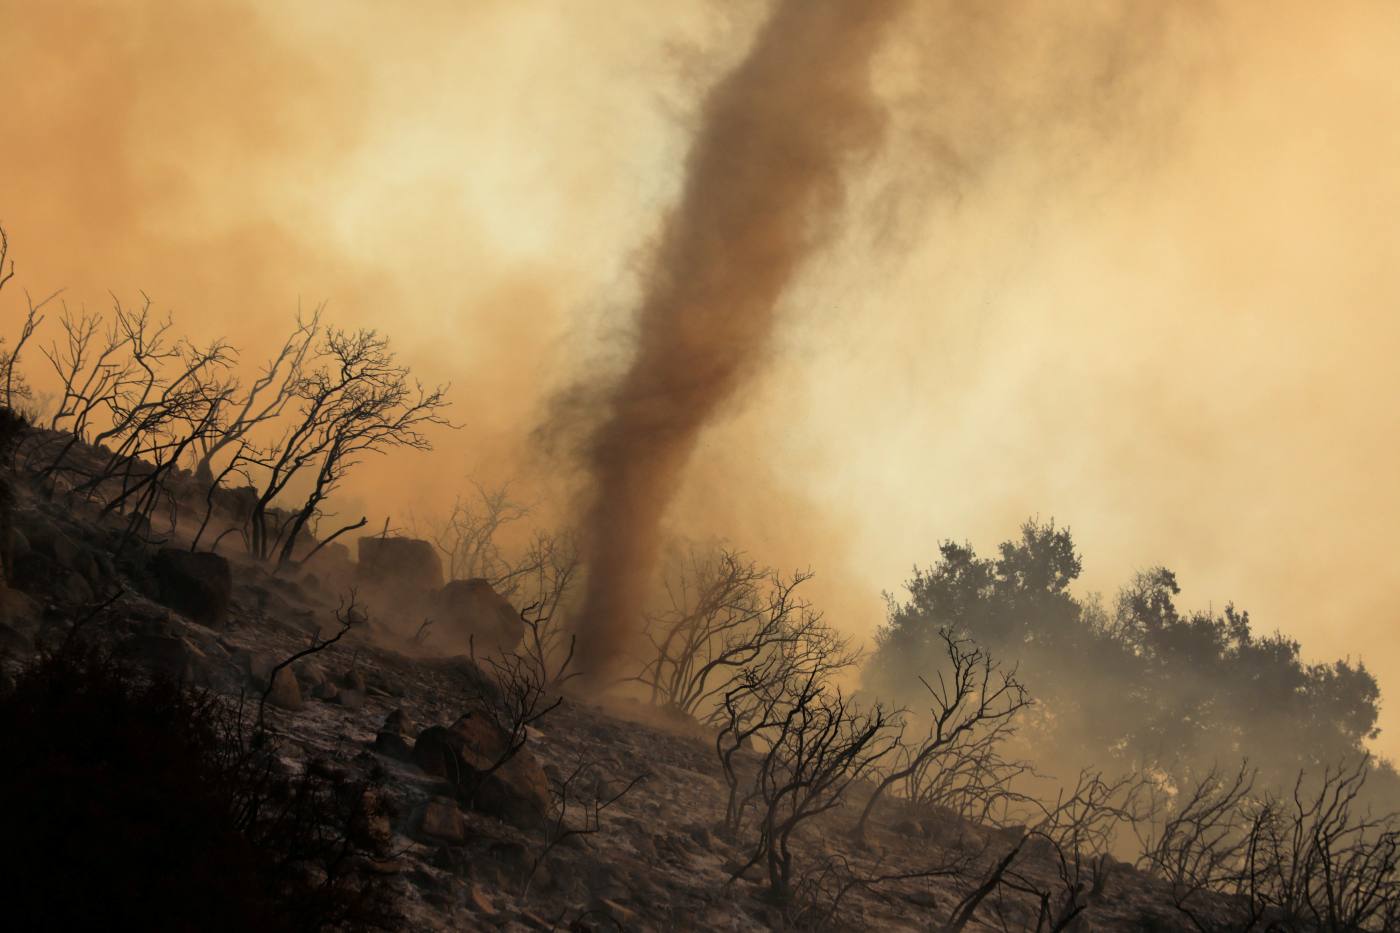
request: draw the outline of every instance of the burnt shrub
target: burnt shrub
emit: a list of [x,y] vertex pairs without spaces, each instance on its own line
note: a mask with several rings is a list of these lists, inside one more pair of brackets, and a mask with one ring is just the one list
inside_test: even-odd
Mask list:
[[0,696],[0,800],[5,830],[0,857],[0,885],[9,929],[293,930],[386,928],[394,923],[389,881],[380,869],[388,858],[387,816],[373,781],[351,779],[334,767],[286,768],[267,736],[244,729],[244,711],[219,697],[135,672],[73,639],[29,665]]

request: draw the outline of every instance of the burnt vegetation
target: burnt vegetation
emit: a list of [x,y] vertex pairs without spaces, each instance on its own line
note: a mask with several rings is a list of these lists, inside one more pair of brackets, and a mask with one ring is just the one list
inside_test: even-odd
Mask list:
[[[607,687],[633,704],[625,720],[589,710],[578,610],[591,573],[570,530],[529,530],[532,509],[503,488],[478,487],[413,540],[381,533],[362,542],[415,554],[427,594],[391,577],[333,591],[315,576],[370,519],[331,512],[349,474],[369,455],[431,448],[432,430],[448,427],[446,387],[423,387],[377,331],[336,329],[319,309],[296,318],[279,348],[261,365],[246,366],[228,342],[190,343],[145,299],[95,315],[24,295],[22,323],[0,352],[0,560],[5,582],[0,737],[9,756],[0,787],[14,806],[3,874],[17,892],[6,904],[22,928],[355,929],[400,925],[405,886],[452,879],[454,895],[430,902],[456,919],[589,929],[657,926],[660,912],[639,921],[595,864],[615,836],[637,847],[640,873],[674,870],[692,885],[664,922],[682,927],[706,905],[776,929],[843,929],[911,916],[926,929],[1081,930],[1111,914],[1115,929],[1363,931],[1400,926],[1400,785],[1390,764],[1366,754],[1376,734],[1380,687],[1360,662],[1305,663],[1297,641],[1258,632],[1243,610],[1182,611],[1175,575],[1160,567],[1136,576],[1110,604],[1072,592],[1082,563],[1068,529],[1031,520],[990,559],[951,541],[909,583],[867,655],[806,598],[811,572],[781,573],[726,545],[678,547],[664,566],[638,641],[608,673]],[[372,695],[382,722],[368,751],[297,745],[298,716],[313,696],[348,735]],[[360,662],[374,674],[396,664],[434,687],[416,698],[387,678],[369,684]],[[213,655],[241,666],[232,686],[199,667]],[[10,284],[9,243],[0,230],[0,290]],[[170,609],[204,628],[198,639],[167,621]],[[247,580],[239,633],[223,627]],[[251,656],[248,638],[277,646],[272,660]],[[1150,891],[1151,908],[1121,906],[1132,890]],[[418,730],[410,702],[439,722]],[[679,770],[693,782],[665,798]],[[420,859],[400,877],[404,852]]]
[[[120,519],[130,537],[175,536],[182,522],[195,523],[190,548],[217,550],[226,537],[235,534],[250,557],[284,568],[309,558],[319,548],[368,523],[367,516],[322,532],[325,504],[364,457],[400,448],[431,450],[428,429],[446,426],[447,386],[425,387],[399,362],[386,337],[371,329],[346,330],[324,323],[321,309],[297,319],[281,348],[248,379],[240,378],[240,353],[224,339],[198,345],[175,335],[173,317],[157,315],[148,296],[133,308],[116,299],[107,314],[63,307],[57,316],[58,335],[38,348],[48,367],[43,380],[58,387],[53,395],[37,395],[18,368],[20,357],[41,326],[56,296],[36,302],[26,297],[26,314],[15,342],[0,355],[0,375],[6,407],[40,430],[28,432],[14,454],[21,469],[35,477],[49,498],[95,505],[99,519]],[[224,488],[237,503],[216,518],[215,493]],[[168,526],[152,527],[158,512]]]

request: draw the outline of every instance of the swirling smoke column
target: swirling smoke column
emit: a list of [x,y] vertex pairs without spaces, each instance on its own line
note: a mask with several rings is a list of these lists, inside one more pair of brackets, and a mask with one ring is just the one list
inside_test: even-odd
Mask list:
[[881,137],[881,109],[870,88],[870,61],[905,0],[779,0],[744,60],[710,92],[702,107],[699,130],[688,157],[684,190],[661,235],[638,315],[638,343],[632,364],[609,394],[607,413],[585,449],[593,496],[584,523],[589,573],[579,629],[579,666],[596,684],[606,679],[635,630],[657,560],[661,520],[702,429],[761,366],[769,349],[779,300],[807,258],[832,230],[843,200],[842,169],[856,156],[869,152]]

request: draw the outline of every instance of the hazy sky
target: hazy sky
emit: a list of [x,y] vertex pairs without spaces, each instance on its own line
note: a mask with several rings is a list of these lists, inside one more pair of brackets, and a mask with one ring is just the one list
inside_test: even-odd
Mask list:
[[[1086,557],[1085,588],[1111,593],[1136,569],[1163,563],[1179,572],[1188,606],[1234,602],[1302,641],[1308,658],[1362,657],[1389,691],[1400,691],[1394,600],[1400,581],[1392,541],[1400,520],[1400,237],[1400,19],[1392,2],[931,2],[919,3],[876,66],[889,129],[881,152],[853,166],[840,231],[786,299],[770,367],[702,446],[669,524],[686,535],[724,534],[781,566],[814,565],[834,621],[865,634],[880,620],[879,590],[893,589],[948,536],[990,548],[1032,513],[1071,525]],[[521,477],[535,495],[562,497],[566,464],[531,440],[555,391],[589,371],[611,372],[626,357],[640,269],[679,182],[701,95],[743,54],[766,7],[698,0],[478,0],[470,3],[0,2],[0,221],[10,230],[20,285],[96,309],[144,290],[196,336],[230,335],[256,359],[302,302],[328,301],[330,318],[386,330],[424,379],[452,381],[460,432],[442,436],[437,456],[405,455],[370,466],[343,507],[400,523],[443,507],[464,477]],[[1400,755],[1400,703],[1386,703],[1380,749]]]

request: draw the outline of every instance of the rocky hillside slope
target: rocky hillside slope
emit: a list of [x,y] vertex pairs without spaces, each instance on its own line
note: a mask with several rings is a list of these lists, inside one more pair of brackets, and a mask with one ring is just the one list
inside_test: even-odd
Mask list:
[[[13,479],[7,545],[8,584],[0,594],[0,646],[7,681],[41,649],[79,628],[120,658],[261,711],[289,769],[314,766],[377,781],[392,814],[381,828],[393,853],[372,867],[390,882],[401,929],[759,930],[804,927],[883,930],[948,929],[969,897],[1020,839],[1019,831],[976,826],[950,814],[882,804],[862,841],[851,834],[865,786],[844,804],[802,824],[791,843],[799,896],[781,905],[768,897],[764,865],[745,867],[754,840],[723,831],[727,791],[711,731],[638,702],[543,693],[522,696],[509,667],[451,652],[452,639],[421,638],[427,613],[495,652],[514,638],[501,599],[482,584],[444,584],[430,546],[380,543],[360,552],[370,565],[358,565],[345,550],[329,548],[307,565],[277,573],[232,555],[232,540],[220,544],[229,557],[188,550],[188,534],[146,532],[134,541],[121,515],[103,520],[95,508],[47,498],[22,477]],[[1046,930],[1064,898],[1081,899],[1087,907],[1065,928],[1080,930],[1187,929],[1162,886],[1111,858],[1068,867],[1049,848],[1026,845],[1014,865],[1023,890],[1001,885],[962,918],[966,929]],[[757,755],[746,750],[739,769],[754,768]],[[522,701],[532,705],[524,717],[509,715]]]

